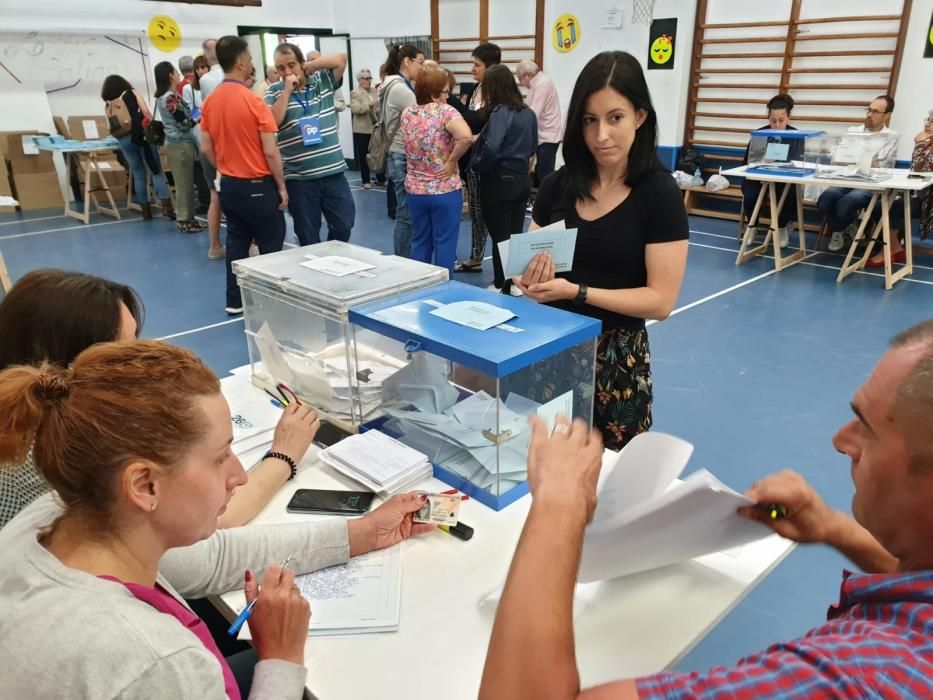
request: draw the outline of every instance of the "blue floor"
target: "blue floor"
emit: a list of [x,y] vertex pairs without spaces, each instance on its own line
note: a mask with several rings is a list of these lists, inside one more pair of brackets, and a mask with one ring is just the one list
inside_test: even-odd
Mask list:
[[[915,274],[886,293],[880,273],[858,273],[838,285],[834,281],[842,257],[824,252],[775,275],[771,259],[760,258],[735,266],[735,222],[692,217],[688,269],[675,316],[650,327],[655,393],[655,429],[683,436],[697,446],[690,468],[705,467],[736,489],[743,489],[763,474],[789,466],[803,473],[831,504],[847,510],[852,491],[847,460],[834,452],[830,440],[835,430],[848,419],[851,394],[868,374],[894,333],[933,314],[933,257],[916,256]],[[224,263],[207,259],[207,234],[185,235],[163,218],[144,223],[134,214],[121,223],[96,215],[88,227],[48,211],[25,216],[0,214],[0,248],[14,280],[36,267],[67,267],[115,279],[136,287],[146,305],[145,337],[165,338],[196,351],[220,374],[247,361],[242,321],[224,315]],[[679,664],[683,671],[730,663],[771,643],[800,635],[821,620],[838,593],[842,558],[823,547],[799,547]],[[386,218],[384,190],[361,190],[353,172],[348,174],[358,210],[352,242],[391,253],[393,223]],[[492,282],[491,260],[482,274],[456,274],[462,282],[485,286]],[[470,230],[468,220],[461,225],[460,260],[469,256]]]

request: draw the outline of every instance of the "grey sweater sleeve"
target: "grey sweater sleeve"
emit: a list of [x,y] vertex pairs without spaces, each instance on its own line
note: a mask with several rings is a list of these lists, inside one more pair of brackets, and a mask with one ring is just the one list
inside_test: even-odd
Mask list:
[[[164,698],[172,698],[176,700],[228,700],[221,672],[216,658],[205,649],[190,648],[182,650],[161,659],[149,666],[116,696],[119,700],[160,700]],[[304,695],[307,672],[306,667],[281,660],[266,660],[258,662],[255,668],[248,700],[299,700]]]
[[183,597],[194,598],[220,594],[243,586],[244,573],[248,569],[260,574],[270,562],[279,564],[289,556],[293,557],[290,567],[298,573],[306,573],[348,562],[349,556],[349,541],[346,521],[340,517],[319,522],[249,526],[219,530],[206,540],[187,547],[168,550],[160,562],[159,572]]

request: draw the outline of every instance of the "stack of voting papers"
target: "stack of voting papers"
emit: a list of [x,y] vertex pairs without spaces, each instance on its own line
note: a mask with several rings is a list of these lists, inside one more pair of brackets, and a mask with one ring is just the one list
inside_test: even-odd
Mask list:
[[[319,352],[312,354],[283,349],[273,333],[268,323],[264,323],[256,334],[252,334],[262,360],[258,366],[257,373],[267,376],[270,384],[283,383],[316,408],[325,411],[338,418],[352,418],[356,387],[350,385],[346,364],[346,349],[343,343],[332,345]],[[367,348],[357,345],[357,375],[366,378],[358,381],[360,407],[365,417],[380,405],[381,386],[383,380],[399,370],[398,364],[391,364],[390,356],[374,351],[368,353]]]
[[648,432],[635,437],[617,456],[612,453],[604,461],[598,488],[598,504],[592,521],[586,529],[578,581],[583,583],[607,579],[678,563],[700,556],[744,545],[771,535],[772,531],[766,525],[738,516],[737,509],[755,503],[723,484],[705,469],[698,470],[682,480],[678,479],[693,452],[692,444],[678,438],[658,432]]
[[323,450],[319,456],[324,463],[369,488],[384,498],[410,489],[433,474],[433,469],[426,455],[411,448],[377,430],[371,430],[364,433],[350,436]]
[[282,413],[282,407],[265,394],[260,392],[245,379],[239,376],[231,376],[223,379],[223,390],[230,409],[233,426],[233,440],[231,449],[247,470],[256,465],[271,445],[275,430]]
[[[347,563],[296,577],[295,582],[302,594],[310,602],[312,613],[309,626],[308,636],[317,636],[374,633],[397,631],[400,620],[401,573],[401,548],[396,546],[354,557]],[[244,624],[239,639],[251,639],[250,626]]]

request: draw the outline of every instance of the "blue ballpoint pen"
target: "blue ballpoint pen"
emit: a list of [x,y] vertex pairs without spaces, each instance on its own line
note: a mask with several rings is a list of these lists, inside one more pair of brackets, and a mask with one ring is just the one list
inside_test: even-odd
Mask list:
[[[227,632],[229,636],[234,637],[238,634],[243,625],[250,617],[258,597],[252,600],[240,613],[233,622]],[[282,563],[281,568],[284,569],[292,559],[294,555],[289,555],[286,560]]]

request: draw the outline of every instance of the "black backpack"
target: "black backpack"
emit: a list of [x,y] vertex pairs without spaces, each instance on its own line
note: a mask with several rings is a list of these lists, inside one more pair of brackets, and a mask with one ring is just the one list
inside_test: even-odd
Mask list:
[[677,163],[676,169],[692,175],[699,167],[701,174],[706,165],[706,160],[703,154],[691,148],[688,148],[681,151]]

